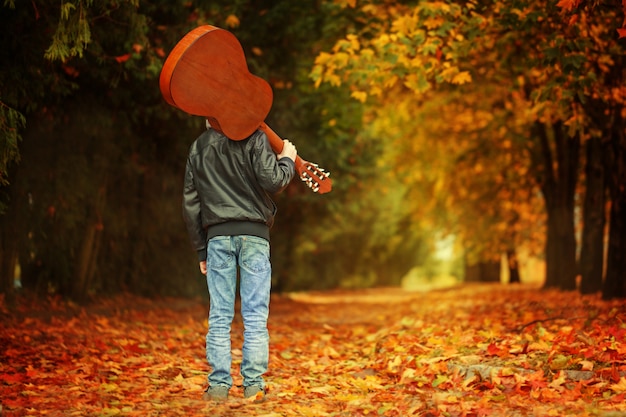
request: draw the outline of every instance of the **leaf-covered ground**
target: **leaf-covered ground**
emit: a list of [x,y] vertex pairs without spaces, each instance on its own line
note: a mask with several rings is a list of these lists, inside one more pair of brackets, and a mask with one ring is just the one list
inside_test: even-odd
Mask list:
[[[274,297],[271,308],[271,361],[268,376],[269,393],[265,402],[258,404],[243,399],[241,387],[234,387],[227,403],[215,404],[201,400],[208,369],[204,356],[207,307],[205,302],[174,299],[154,300],[126,297],[103,301],[85,308],[56,301],[10,310],[0,302],[0,400],[2,417],[39,415],[56,416],[429,416],[626,416],[626,302],[602,302],[599,297],[540,290],[522,286],[474,285],[424,293],[385,289],[351,292],[308,293]],[[241,384],[238,367],[241,356],[241,321],[238,316],[233,330],[235,383]]]

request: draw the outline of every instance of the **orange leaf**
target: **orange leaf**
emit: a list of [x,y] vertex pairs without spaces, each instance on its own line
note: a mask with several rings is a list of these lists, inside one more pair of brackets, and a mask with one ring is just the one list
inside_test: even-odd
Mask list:
[[574,6],[574,0],[560,0],[557,4],[557,5],[555,6],[560,7],[566,10],[571,10]]
[[130,57],[130,53],[127,54],[115,57],[115,60],[119,63],[127,62]]
[[490,355],[501,357],[507,356],[508,353],[506,349],[503,349],[499,347],[494,343],[490,343],[487,348],[487,353]]
[[626,28],[619,28],[617,31],[620,39],[621,38],[626,37]]

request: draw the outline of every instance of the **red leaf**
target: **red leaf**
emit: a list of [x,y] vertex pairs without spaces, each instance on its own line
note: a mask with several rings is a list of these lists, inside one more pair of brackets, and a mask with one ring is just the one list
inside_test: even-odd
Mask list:
[[22,408],[26,406],[27,404],[27,399],[17,399],[3,398],[1,403],[5,406],[12,408]]
[[130,53],[127,54],[115,57],[115,60],[119,63],[127,62],[131,55]]
[[502,357],[507,355],[508,353],[506,350],[499,347],[494,343],[490,343],[487,348],[487,353],[490,355]]
[[67,75],[75,78],[79,76],[80,73],[75,67],[64,65],[62,67],[64,71]]
[[6,383],[11,384],[18,384],[23,382],[24,380],[24,376],[23,374],[19,374],[15,373],[17,374],[0,374],[0,380]]

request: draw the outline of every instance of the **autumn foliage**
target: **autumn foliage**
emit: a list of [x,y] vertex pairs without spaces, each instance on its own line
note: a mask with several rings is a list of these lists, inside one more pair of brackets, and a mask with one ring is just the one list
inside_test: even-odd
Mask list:
[[[203,355],[207,305],[200,301],[172,299],[153,301],[131,297],[121,297],[84,308],[53,299],[39,305],[2,308],[0,334],[0,400],[4,417],[37,415],[60,416],[277,416],[543,416],[556,415],[598,416],[626,410],[626,304],[601,301],[599,297],[540,290],[521,286],[475,285],[425,293],[378,289],[361,292],[308,293],[274,297],[270,320],[271,356],[268,400],[258,404],[243,399],[241,387],[234,387],[228,402],[217,404],[201,401],[208,368]],[[241,357],[241,322],[237,316],[233,336],[235,384],[242,384],[237,368]]]

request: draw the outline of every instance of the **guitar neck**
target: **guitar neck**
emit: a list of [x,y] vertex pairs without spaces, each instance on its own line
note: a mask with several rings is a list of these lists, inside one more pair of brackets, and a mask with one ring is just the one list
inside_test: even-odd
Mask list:
[[[329,192],[332,188],[332,182],[329,177],[330,174],[315,164],[313,164],[304,160],[297,154],[295,162],[295,167],[302,181],[315,192],[322,194]],[[259,127],[266,135],[271,147],[276,154],[278,154],[282,152],[284,145],[283,140],[263,121]]]
[[[283,151],[284,144],[283,140],[263,121],[259,127],[265,134],[268,138],[271,147],[276,154],[278,154]],[[301,172],[306,161],[304,161],[298,154],[295,161],[296,171]]]

